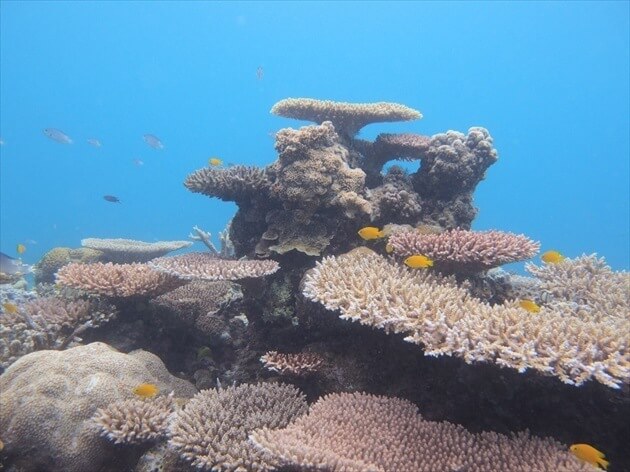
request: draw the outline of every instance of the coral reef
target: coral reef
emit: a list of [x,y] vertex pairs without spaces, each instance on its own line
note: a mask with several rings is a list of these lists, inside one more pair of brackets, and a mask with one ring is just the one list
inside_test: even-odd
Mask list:
[[81,263],[87,263],[104,262],[102,252],[88,248],[78,248],[74,249],[65,247],[56,247],[47,252],[34,267],[35,279],[35,284],[42,284],[44,283],[51,284],[55,283],[55,275],[60,268],[72,262]]
[[87,238],[81,240],[81,246],[100,251],[103,255],[102,262],[124,263],[129,264],[137,262],[146,262],[152,259],[163,256],[168,253],[174,251],[191,246],[193,242],[187,241],[162,241],[149,243],[135,240],[118,238],[114,239]]
[[189,253],[179,256],[159,258],[150,262],[149,266],[157,272],[182,279],[214,281],[221,280],[235,280],[260,277],[274,273],[279,269],[278,262],[270,260],[229,260],[221,259],[209,253]]
[[215,197],[225,201],[234,201],[239,203],[243,203],[255,198],[263,198],[268,195],[269,183],[265,170],[254,167],[238,165],[224,169],[219,169],[207,167],[199,170],[187,177],[184,184],[190,191],[203,194],[211,197]]
[[5,452],[23,472],[46,470],[50,472],[120,471],[137,460],[136,451],[122,451],[100,436],[97,429],[90,420],[97,410],[117,401],[133,398],[132,388],[141,383],[150,382],[155,384],[163,391],[174,391],[177,397],[190,397],[197,391],[192,385],[169,374],[159,358],[145,351],[137,351],[124,355],[101,342],[59,351],[39,351],[24,356],[10,366],[0,378],[0,435],[5,446]]
[[462,274],[477,273],[509,263],[532,258],[539,250],[540,244],[531,240],[525,236],[501,231],[474,231],[455,229],[438,234],[423,234],[417,231],[406,231],[393,233],[388,240],[394,254],[403,258],[416,254],[422,254],[432,259],[434,263],[434,269],[444,273],[453,274]]
[[407,341],[422,345],[426,355],[457,355],[469,363],[488,361],[523,372],[530,368],[556,377],[566,383],[579,385],[592,378],[610,387],[616,388],[630,381],[630,352],[628,344],[630,329],[628,297],[612,312],[554,310],[544,306],[539,316],[534,316],[514,304],[490,305],[469,295],[468,291],[456,285],[455,281],[425,272],[413,271],[387,260],[364,247],[341,256],[324,258],[305,277],[304,296],[321,303],[328,309],[341,311],[340,317],[382,329],[389,333],[405,333]]
[[283,374],[287,374],[299,376],[307,375],[318,371],[324,363],[324,357],[314,352],[305,352],[292,354],[290,353],[280,353],[276,351],[270,351],[264,354],[260,359],[266,369]]
[[279,116],[314,122],[321,124],[327,121],[331,121],[338,133],[350,137],[354,136],[361,128],[371,123],[405,121],[414,120],[422,118],[420,112],[403,105],[385,102],[371,103],[352,103],[310,99],[306,98],[289,98],[280,101],[272,107],[271,113]]
[[297,419],[286,427],[273,430],[267,427],[254,431],[250,437],[261,450],[270,454],[282,464],[299,468],[298,470],[324,470],[336,472],[387,472],[408,471],[421,472],[454,471],[487,472],[500,471],[540,471],[544,470],[560,472],[593,471],[592,467],[571,455],[563,445],[551,439],[540,439],[522,433],[509,437],[494,433],[473,434],[461,427],[447,422],[433,422],[424,420],[418,413],[418,408],[408,401],[359,393],[328,394],[311,406],[308,414]]
[[268,460],[267,455],[256,450],[248,441],[248,436],[253,430],[264,427],[275,428],[284,427],[294,418],[306,412],[307,404],[302,394],[293,386],[269,383],[262,383],[257,385],[249,384],[218,390],[203,390],[187,403],[186,407],[176,413],[170,428],[171,437],[169,444],[179,452],[182,457],[198,469],[210,471],[263,471],[274,470],[274,464]]
[[383,224],[393,221],[400,223],[412,223],[418,221],[422,214],[422,203],[418,195],[413,189],[411,180],[404,170],[396,166],[392,166],[384,177],[381,185],[370,190],[369,194],[369,198],[372,208],[371,218],[374,223]]
[[56,278],[58,284],[91,293],[113,298],[121,298],[137,296],[155,296],[173,289],[186,283],[177,277],[156,271],[147,265],[139,263],[127,264],[99,263],[87,264],[70,263],[61,268],[58,272]]

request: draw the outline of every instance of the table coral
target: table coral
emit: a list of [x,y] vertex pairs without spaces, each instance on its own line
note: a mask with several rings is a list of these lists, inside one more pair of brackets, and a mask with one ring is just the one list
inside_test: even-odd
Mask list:
[[90,420],[98,408],[104,407],[116,401],[133,398],[132,389],[139,384],[147,382],[156,384],[162,392],[174,391],[177,397],[190,397],[197,391],[192,385],[169,374],[159,358],[145,351],[136,351],[125,355],[102,343],[93,343],[61,351],[40,351],[26,355],[10,366],[0,377],[0,434],[10,461],[24,472],[46,471],[50,472],[125,471],[133,454],[122,451],[100,436],[98,430]]
[[81,240],[81,245],[87,248],[97,250],[103,253],[103,262],[123,263],[146,262],[152,259],[163,256],[169,252],[188,247],[193,243],[189,241],[159,241],[150,243],[136,240],[118,238],[112,239],[88,238]]

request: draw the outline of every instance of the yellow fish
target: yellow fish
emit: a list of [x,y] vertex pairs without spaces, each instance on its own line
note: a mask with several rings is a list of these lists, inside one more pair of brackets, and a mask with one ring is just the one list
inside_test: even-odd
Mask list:
[[570,452],[580,459],[596,467],[600,466],[606,471],[609,464],[609,461],[605,460],[605,454],[601,452],[593,447],[587,444],[574,444],[570,446]]
[[17,305],[14,304],[9,302],[6,302],[2,305],[4,310],[7,314],[14,314],[18,313],[18,309]]
[[523,299],[519,301],[519,306],[525,310],[530,313],[539,313],[541,308],[540,307],[540,306],[533,301],[528,299]]
[[216,157],[211,157],[210,159],[209,157],[208,164],[211,166],[216,166],[214,167],[221,166],[223,163],[224,162],[220,159]]
[[553,250],[544,253],[541,257],[542,261],[546,263],[551,263],[553,264],[558,263],[564,260],[565,258],[562,254],[557,251]]
[[386,253],[390,254],[392,253],[394,249],[392,245],[388,243],[387,243],[385,247],[385,249]]
[[26,250],[26,246],[23,244],[17,244],[16,250],[19,255],[23,254]]
[[367,226],[363,228],[358,231],[359,236],[365,240],[372,240],[382,238],[386,235],[384,232],[376,227]]
[[425,268],[433,266],[433,260],[423,255],[419,254],[415,254],[406,258],[404,261],[404,264],[411,268]]
[[140,384],[133,389],[133,393],[138,396],[144,398],[152,398],[158,394],[159,390],[156,385],[147,383],[142,383],[144,384]]

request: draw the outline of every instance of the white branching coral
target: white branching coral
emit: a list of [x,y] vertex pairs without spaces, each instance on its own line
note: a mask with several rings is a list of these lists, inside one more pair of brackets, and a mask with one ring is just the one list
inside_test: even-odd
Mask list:
[[438,276],[426,271],[414,271],[386,259],[363,248],[338,257],[326,257],[305,276],[304,296],[323,304],[328,310],[340,310],[340,317],[396,333],[407,333],[406,340],[423,346],[426,355],[456,355],[469,363],[491,362],[523,372],[532,369],[557,377],[565,383],[580,385],[591,378],[613,388],[618,388],[622,383],[630,381],[630,311],[626,300],[625,308],[614,313],[602,312],[595,316],[587,309],[571,311],[545,305],[536,316],[520,308],[513,302],[492,306],[473,297],[452,279]]

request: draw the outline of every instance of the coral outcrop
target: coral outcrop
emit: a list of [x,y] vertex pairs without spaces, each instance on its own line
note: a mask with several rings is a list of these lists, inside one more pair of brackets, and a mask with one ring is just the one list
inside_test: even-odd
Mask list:
[[159,358],[145,351],[135,351],[129,354],[123,354],[102,343],[94,343],[61,351],[40,351],[26,355],[11,365],[0,377],[0,437],[4,443],[6,454],[21,471],[78,472],[93,470],[114,472],[124,470],[137,459],[133,451],[121,451],[101,435],[90,419],[98,409],[118,401],[133,398],[132,389],[139,384],[147,382],[156,384],[161,391],[174,391],[177,397],[191,397],[197,391],[192,385],[169,374]]
[[103,255],[103,262],[125,263],[146,262],[152,259],[163,256],[167,253],[191,246],[193,242],[187,241],[170,241],[146,242],[128,239],[117,238],[113,239],[87,238],[80,241],[83,247],[100,251]]
[[104,262],[103,253],[94,249],[86,248],[78,248],[74,249],[65,247],[56,247],[47,252],[34,267],[35,280],[36,284],[40,284],[44,283],[51,284],[55,283],[55,275],[60,268],[72,262],[79,263],[87,263]]

